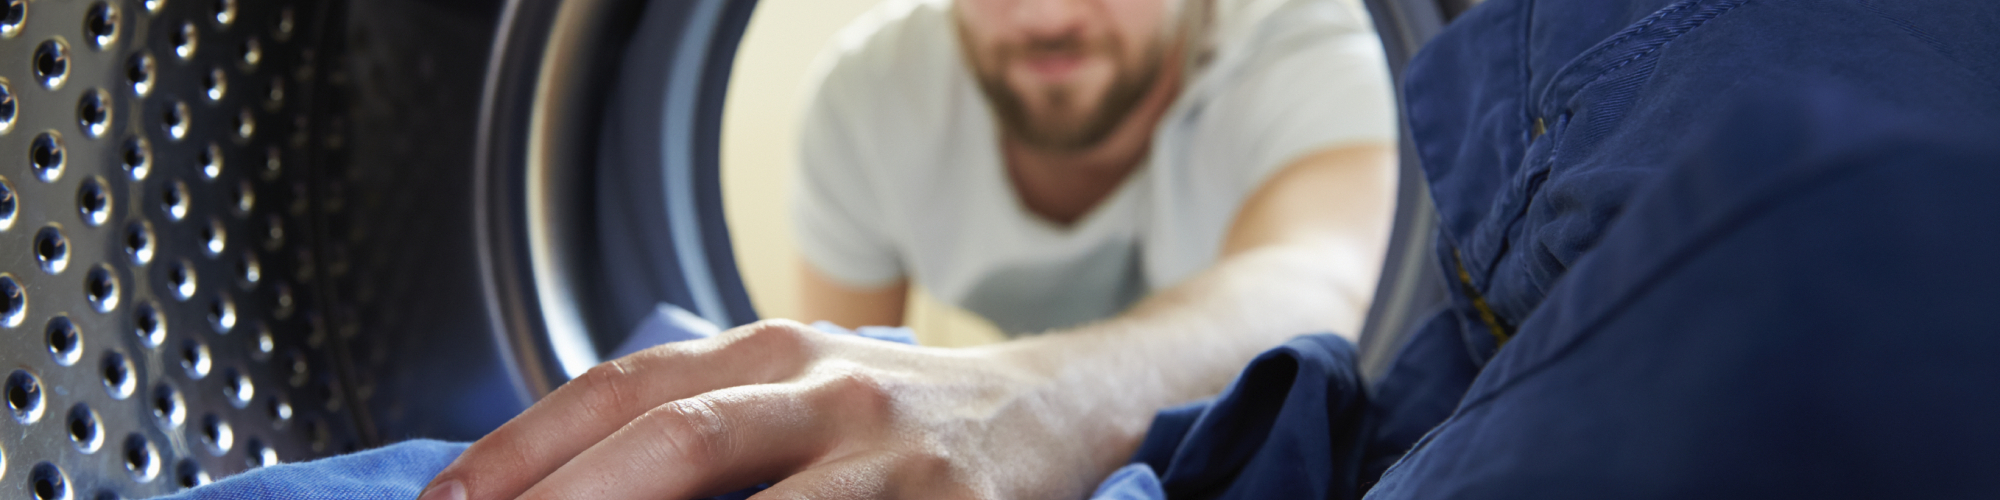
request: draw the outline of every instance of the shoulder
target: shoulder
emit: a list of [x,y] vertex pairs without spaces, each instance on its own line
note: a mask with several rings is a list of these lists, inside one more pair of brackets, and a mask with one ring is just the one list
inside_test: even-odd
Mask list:
[[810,82],[814,104],[837,101],[848,107],[882,108],[891,101],[904,110],[907,105],[946,101],[949,91],[963,72],[949,0],[885,0],[840,31],[816,63]]
[[1214,56],[1193,81],[1182,110],[1185,120],[1177,131],[1215,145],[1205,150],[1211,157],[1189,159],[1197,163],[1220,162],[1234,165],[1215,174],[1243,178],[1252,188],[1269,172],[1319,149],[1354,143],[1393,142],[1396,124],[1393,88],[1381,44],[1365,14],[1353,0],[1243,0],[1219,14]]
[[1374,30],[1366,10],[1358,0],[1219,0],[1215,7],[1215,18],[1210,38],[1220,60],[1254,58],[1329,43],[1344,43],[1355,35],[1373,36]]

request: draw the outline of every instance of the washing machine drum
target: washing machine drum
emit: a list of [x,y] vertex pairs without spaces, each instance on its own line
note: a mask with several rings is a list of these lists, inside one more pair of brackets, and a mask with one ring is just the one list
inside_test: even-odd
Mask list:
[[[676,303],[725,325],[753,318],[729,258],[714,170],[721,84],[751,1],[527,1],[0,0],[0,270],[0,371],[8,416],[0,418],[0,497],[46,499],[144,497],[175,491],[253,467],[325,456],[408,437],[475,438],[602,357],[655,303]],[[708,138],[682,132],[662,150],[662,136],[706,126]],[[671,50],[625,50],[642,42]],[[643,105],[650,113],[608,113]]]
[[[725,326],[756,318],[736,273],[722,216],[717,167],[723,91],[753,0],[343,0],[0,0],[0,367],[8,416],[0,417],[0,496],[47,499],[153,497],[261,465],[320,457],[413,437],[474,440],[604,357],[659,303],[672,303]],[[1396,332],[1419,301],[1429,234],[1420,178],[1406,165],[1402,220],[1369,331]],[[1439,22],[1434,0],[1369,0],[1393,61],[1402,61]],[[1363,333],[1370,352],[1394,351],[1394,336]]]

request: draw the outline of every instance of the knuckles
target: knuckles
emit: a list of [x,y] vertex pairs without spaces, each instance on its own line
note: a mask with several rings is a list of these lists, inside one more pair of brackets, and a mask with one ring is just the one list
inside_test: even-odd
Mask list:
[[724,350],[745,351],[758,358],[777,360],[779,364],[798,365],[811,358],[823,340],[823,334],[805,325],[789,320],[764,320],[729,331]]
[[640,383],[622,360],[614,360],[593,367],[565,385],[564,389],[573,388],[581,393],[577,407],[583,418],[590,420],[613,418],[627,418],[637,410],[638,400],[637,388],[633,384]]
[[706,464],[723,463],[732,454],[734,439],[731,426],[726,418],[718,412],[714,403],[700,396],[676,401],[657,407],[641,417],[643,427],[651,429],[655,439],[666,446],[655,448],[669,456],[657,458],[653,463],[693,465],[698,467]]

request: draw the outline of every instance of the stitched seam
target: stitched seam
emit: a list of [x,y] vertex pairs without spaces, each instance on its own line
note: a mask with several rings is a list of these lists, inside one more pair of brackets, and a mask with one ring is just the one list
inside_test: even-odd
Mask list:
[[[1804,198],[1829,184],[1863,171],[1876,164],[1856,162],[1843,168],[1797,174],[1808,178],[1780,180],[1754,194],[1755,201],[1723,215],[1706,230],[1698,232],[1688,244],[1671,253],[1652,270],[1634,281],[1645,285],[1625,292],[1583,324],[1576,335],[1531,365],[1517,371],[1512,377],[1461,405],[1460,411],[1476,408],[1490,402],[1509,389],[1553,366],[1555,360],[1560,359],[1595,337],[1610,322],[1655,288],[1666,277],[1704,254],[1719,242],[1784,206]],[[1797,195],[1786,197],[1776,196],[1788,193]]]
[[[1612,73],[1657,52],[1672,41],[1702,26],[1725,13],[1750,1],[1738,0],[1736,4],[1723,6],[1703,19],[1700,15],[1684,18],[1696,22],[1679,30],[1659,35],[1659,39],[1650,47],[1610,66],[1597,71],[1595,75],[1583,83],[1570,88],[1557,88],[1571,68],[1566,67],[1550,79],[1548,87],[1541,90],[1538,102],[1543,106],[1553,105],[1559,90],[1569,95],[1602,81]],[[1584,61],[1621,48],[1630,40],[1643,34],[1651,27],[1663,20],[1676,15],[1701,3],[1701,0],[1689,0],[1654,14],[1574,59],[1574,61]]]
[[1673,41],[1727,12],[1743,4],[1739,3],[1731,6],[1722,7],[1704,19],[1699,19],[1693,24],[1678,32],[1668,34],[1651,47],[1620,62],[1604,70],[1588,82],[1578,87],[1579,89],[1591,86],[1603,80],[1613,73],[1632,63],[1645,58],[1657,52]]
[[[1622,47],[1626,42],[1644,32],[1653,25],[1663,19],[1695,5],[1699,0],[1686,0],[1684,2],[1652,14],[1638,23],[1625,29],[1611,38],[1572,59],[1572,63],[1579,61],[1586,61]],[[1549,86],[1537,93],[1539,98],[1537,104],[1546,107],[1553,99],[1556,88],[1571,67],[1567,65],[1558,70],[1548,82]],[[1600,76],[1606,71],[1600,70]]]

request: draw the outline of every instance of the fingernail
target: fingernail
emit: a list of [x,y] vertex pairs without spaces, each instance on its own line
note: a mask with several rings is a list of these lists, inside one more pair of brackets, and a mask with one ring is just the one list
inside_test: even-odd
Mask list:
[[455,480],[451,480],[437,485],[424,492],[419,498],[419,500],[465,500],[466,496],[465,490],[461,483]]

